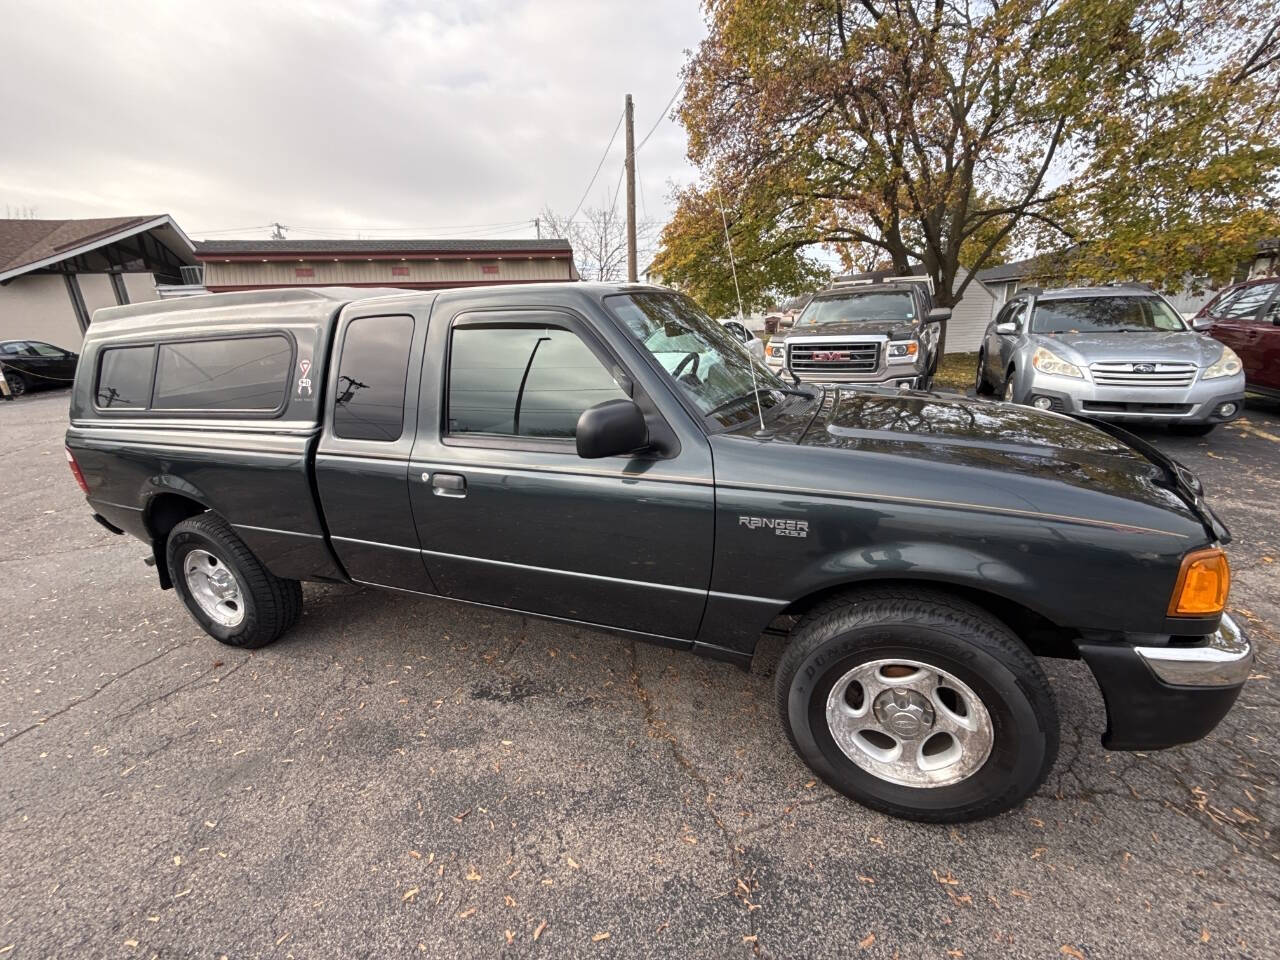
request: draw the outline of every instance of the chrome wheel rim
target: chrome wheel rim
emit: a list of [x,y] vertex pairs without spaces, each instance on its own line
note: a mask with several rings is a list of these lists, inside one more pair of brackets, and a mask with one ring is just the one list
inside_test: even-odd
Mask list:
[[227,627],[235,627],[244,620],[245,608],[240,583],[232,571],[216,555],[201,549],[196,549],[188,553],[183,563],[185,580],[190,593],[202,611],[217,623]]
[[1006,402],[1014,402],[1014,382],[1011,375],[1006,381],[1003,393],[1003,400]]
[[903,659],[881,659],[859,664],[839,678],[826,699],[826,720],[833,739],[842,753],[858,767],[879,778],[901,786],[930,788],[948,786],[961,782],[978,771],[990,755],[994,742],[994,730],[988,709],[970,687],[949,672],[927,663]]

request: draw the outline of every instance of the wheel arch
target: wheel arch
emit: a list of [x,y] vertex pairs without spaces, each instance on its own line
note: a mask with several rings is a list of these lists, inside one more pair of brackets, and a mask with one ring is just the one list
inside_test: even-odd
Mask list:
[[167,489],[149,497],[144,507],[144,523],[150,537],[154,561],[162,589],[172,589],[172,583],[167,566],[166,551],[168,537],[173,528],[182,521],[210,510],[209,505],[195,496],[194,488],[179,490]]
[[1022,602],[992,590],[933,577],[869,577],[829,585],[811,592],[793,601],[779,613],[779,617],[801,618],[833,596],[865,588],[893,588],[918,589],[947,595],[968,601],[1004,624],[1037,656],[1070,659],[1080,658],[1074,643],[1077,632],[1058,625],[1041,611],[1036,610]]

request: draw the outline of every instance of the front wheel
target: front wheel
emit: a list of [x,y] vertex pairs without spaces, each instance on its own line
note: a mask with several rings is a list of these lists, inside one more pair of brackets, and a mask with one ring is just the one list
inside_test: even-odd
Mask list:
[[10,371],[6,371],[5,378],[8,384],[10,392],[10,396],[14,399],[21,397],[29,390],[25,378],[19,373]]
[[978,357],[977,366],[975,377],[975,395],[979,397],[986,397],[994,394],[994,387],[986,377],[985,368],[985,359],[984,355],[980,353]]
[[1007,403],[1015,403],[1016,391],[1016,370],[1010,369],[1006,376],[1002,394],[1002,400]]
[[1058,715],[1048,681],[1035,658],[1007,627],[978,607],[944,593],[926,590],[874,588],[848,592],[822,605],[798,624],[777,671],[776,693],[785,729],[797,752],[829,785],[862,804],[890,815],[928,822],[962,822],[993,816],[1019,804],[1045,780],[1058,750]]
[[243,648],[257,648],[272,642],[297,621],[301,613],[302,597],[300,582],[276,577],[263,566],[225,520],[213,513],[203,513],[180,522],[170,531],[166,548],[166,560],[173,585],[191,614],[205,632],[226,645]]

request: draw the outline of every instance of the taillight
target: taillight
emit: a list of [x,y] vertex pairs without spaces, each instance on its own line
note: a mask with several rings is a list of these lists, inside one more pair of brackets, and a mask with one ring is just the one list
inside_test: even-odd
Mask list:
[[90,492],[89,488],[83,475],[70,449],[64,448],[69,467],[76,481],[83,492],[87,496]]
[[1230,568],[1225,554],[1220,548],[1209,548],[1188,553],[1183,559],[1168,611],[1170,616],[1215,616],[1223,611],[1228,597],[1230,584]]

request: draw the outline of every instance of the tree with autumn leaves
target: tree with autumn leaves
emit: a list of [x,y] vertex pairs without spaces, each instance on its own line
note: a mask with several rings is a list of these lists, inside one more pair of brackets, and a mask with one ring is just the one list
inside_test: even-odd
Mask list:
[[781,295],[811,289],[830,273],[817,252],[832,251],[848,269],[890,266],[903,274],[919,262],[933,278],[941,305],[958,302],[975,271],[1021,251],[1072,250],[1063,262],[1073,280],[1143,279],[1174,289],[1193,276],[1224,282],[1264,237],[1280,235],[1280,16],[1271,0],[706,0],[709,34],[686,64],[684,93],[678,111],[700,179],[680,193],[653,270],[719,314],[737,309],[721,217],[728,221],[744,301],[757,307]]

